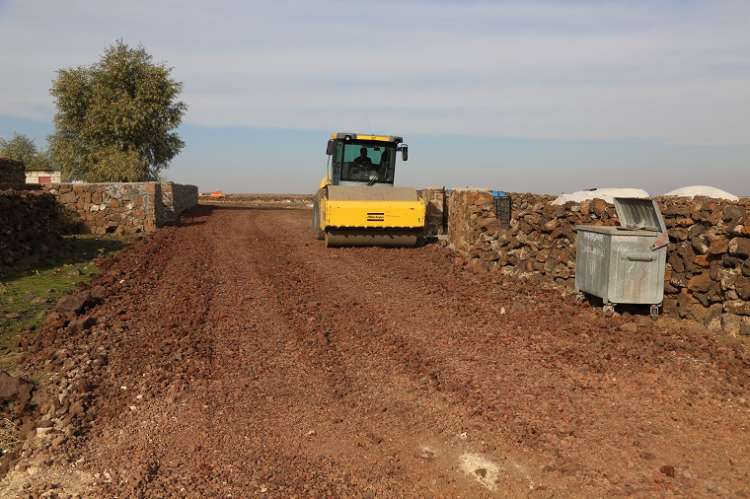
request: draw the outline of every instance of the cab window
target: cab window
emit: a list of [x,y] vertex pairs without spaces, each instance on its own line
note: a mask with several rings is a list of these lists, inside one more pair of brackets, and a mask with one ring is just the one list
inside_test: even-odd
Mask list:
[[394,183],[394,166],[396,153],[395,145],[374,144],[370,143],[346,143],[338,148],[334,160],[335,173],[340,173],[340,180],[372,183]]

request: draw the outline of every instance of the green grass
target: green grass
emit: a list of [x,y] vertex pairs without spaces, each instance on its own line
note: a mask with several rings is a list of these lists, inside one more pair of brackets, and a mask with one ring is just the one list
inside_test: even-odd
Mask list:
[[124,242],[118,239],[87,236],[66,237],[63,250],[61,255],[48,261],[16,268],[0,277],[0,365],[12,363],[20,335],[31,328],[38,328],[44,321],[46,314],[62,296],[84,283],[89,282],[102,271],[95,263],[97,257],[116,251],[124,246]]

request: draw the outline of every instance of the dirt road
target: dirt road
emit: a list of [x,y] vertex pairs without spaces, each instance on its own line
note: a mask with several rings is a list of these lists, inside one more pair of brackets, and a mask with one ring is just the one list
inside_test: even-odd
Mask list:
[[750,496],[750,358],[744,343],[721,339],[699,329],[641,318],[608,318],[554,289],[543,288],[531,281],[497,275],[475,276],[454,266],[449,256],[435,246],[412,249],[355,248],[327,250],[308,233],[309,212],[202,208],[181,227],[166,229],[123,254],[100,281],[109,288],[105,302],[88,312],[98,323],[88,332],[43,331],[38,359],[53,358],[59,350],[88,352],[103,360],[86,373],[84,424],[76,437],[63,447],[67,461],[52,466],[73,466],[87,478],[78,485],[87,497],[435,497]]

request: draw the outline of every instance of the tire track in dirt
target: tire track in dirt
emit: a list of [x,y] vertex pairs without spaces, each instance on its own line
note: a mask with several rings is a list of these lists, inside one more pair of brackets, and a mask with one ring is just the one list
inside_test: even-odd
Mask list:
[[[636,331],[621,329],[626,319],[608,319],[531,280],[463,273],[437,248],[396,249],[364,248],[327,250],[308,233],[308,212],[203,208],[184,226],[163,230],[124,254],[102,279],[111,284],[111,296],[92,312],[101,322],[85,340],[86,348],[105,347],[108,361],[95,382],[92,428],[81,436],[71,456],[85,458],[77,466],[99,476],[85,497],[571,497],[616,495],[697,497],[747,492],[750,439],[741,423],[749,413],[747,348],[680,325],[636,321]],[[81,338],[59,334],[55,345],[83,349]]]
[[[650,462],[655,450],[670,449],[674,454],[658,452],[671,461],[690,454],[720,435],[724,445],[730,448],[736,446],[732,420],[740,415],[729,405],[721,409],[727,415],[719,421],[710,413],[716,410],[715,392],[746,393],[747,374],[736,376],[747,364],[747,356],[739,357],[719,344],[693,331],[656,331],[650,325],[640,330],[647,338],[624,334],[617,329],[618,321],[609,321],[591,311],[562,301],[555,291],[532,291],[516,285],[508,296],[521,295],[521,305],[515,314],[500,315],[500,307],[491,302],[461,315],[467,320],[479,314],[479,323],[459,321],[455,332],[467,339],[465,332],[473,329],[471,340],[447,345],[453,357],[464,354],[480,377],[471,374],[471,369],[445,369],[451,363],[443,356],[439,371],[445,375],[448,388],[473,406],[477,415],[486,414],[485,423],[497,423],[498,398],[485,396],[494,392],[493,385],[514,384],[538,393],[514,393],[521,400],[527,398],[531,404],[509,406],[503,421],[524,446],[553,450],[547,469],[574,476],[572,482],[580,487],[581,474],[596,488],[607,482],[624,483],[623,490],[635,488],[626,481],[629,472],[617,468],[606,472],[599,466],[584,465],[591,441],[601,448],[593,461],[606,462],[606,456],[622,455],[627,468],[640,469],[643,477],[637,486],[653,493],[675,485],[661,480],[657,466]],[[374,249],[337,250],[344,271],[336,270],[349,276],[379,268],[402,268],[418,288],[408,290],[413,304],[419,288],[429,283],[430,274],[415,277],[425,256],[423,250],[411,250],[415,258],[392,258],[393,252]],[[436,347],[423,342],[437,330],[421,329],[403,311],[410,298],[403,294],[378,314],[382,317],[400,317],[401,333],[412,330],[416,335],[414,350],[435,353]],[[502,376],[486,376],[486,367],[494,365],[480,350],[496,351],[498,340],[504,341],[511,351],[525,358],[526,368]],[[453,277],[450,272],[436,275],[441,279],[448,275],[457,302],[470,304],[477,295],[476,291],[465,292],[461,287],[477,286],[483,293],[491,283],[470,277]],[[296,267],[313,264],[318,271],[334,274],[331,259],[321,255],[307,256],[311,250],[299,250],[304,257],[291,263]],[[714,356],[716,364],[677,362],[674,356],[664,356],[675,351],[688,355]],[[619,435],[636,434],[626,450],[618,443],[604,440],[614,426]],[[578,451],[568,456],[559,456],[559,449],[567,440],[577,441]],[[542,383],[528,383],[528,369],[535,364],[542,369]],[[546,318],[539,315],[540,307],[533,299],[549,301],[560,311],[545,311]],[[698,397],[692,391],[691,378],[701,379],[708,389]],[[562,412],[570,414],[557,426],[554,417],[539,421],[540,415]],[[393,283],[392,279],[372,287],[376,289],[401,289],[410,287]],[[682,407],[683,417],[665,414],[663,406]],[[498,326],[514,324],[515,335],[498,334]],[[567,404],[554,404],[555,393],[569,392]],[[457,323],[456,317],[449,313],[441,318],[443,324]],[[290,234],[302,234],[302,224],[282,232]],[[748,451],[746,441],[734,450],[742,454]],[[692,428],[693,432],[673,432],[681,426]],[[540,445],[535,442],[543,432],[549,434]],[[440,311],[445,303],[437,302],[430,308]],[[708,431],[710,436],[696,437],[695,432]],[[509,299],[511,310],[520,301]],[[617,418],[608,417],[614,410],[622,416]],[[722,458],[714,453],[709,462]],[[278,227],[282,222],[275,221],[268,226]],[[734,371],[735,376],[727,376],[725,370]],[[556,344],[565,342],[569,344],[560,349]],[[592,355],[592,346],[602,354]],[[686,402],[685,396],[696,398]],[[726,380],[735,382],[727,387]],[[623,383],[618,379],[633,380]]]
[[[414,420],[408,412],[414,412],[414,395],[404,396],[401,392],[419,392],[419,383],[413,381],[404,388],[406,378],[392,375],[400,370],[396,364],[373,363],[372,339],[383,338],[377,331],[378,320],[369,313],[368,309],[349,297],[335,281],[321,279],[305,262],[294,259],[295,243],[269,233],[267,223],[257,229],[265,244],[256,250],[265,254],[265,264],[257,269],[278,301],[279,314],[289,323],[301,350],[308,352],[314,368],[324,375],[329,397],[329,407],[335,408],[334,428],[324,433],[333,432],[332,438],[323,447],[314,445],[316,452],[327,445],[338,447],[339,452],[350,453],[352,449],[342,449],[341,439],[349,439],[363,450],[378,453],[382,462],[397,461],[404,463],[387,470],[387,475],[397,474],[400,484],[410,483],[412,492],[446,494],[446,488],[436,490],[432,483],[436,475],[450,471],[432,469],[421,462],[409,469],[405,461],[418,461],[419,440],[411,433],[394,429],[410,424],[414,427],[424,423],[424,416]],[[466,487],[462,477],[449,477],[448,481],[459,482],[459,487]],[[366,488],[371,488],[383,480],[382,475],[370,484],[361,484]],[[482,492],[472,485],[467,488],[475,495]],[[318,427],[316,441],[324,440]],[[393,491],[398,486],[394,483],[384,489]],[[358,474],[366,476],[366,470],[360,469]],[[399,385],[400,390],[384,389]],[[448,495],[460,494],[460,488]],[[378,489],[384,491],[382,482]]]

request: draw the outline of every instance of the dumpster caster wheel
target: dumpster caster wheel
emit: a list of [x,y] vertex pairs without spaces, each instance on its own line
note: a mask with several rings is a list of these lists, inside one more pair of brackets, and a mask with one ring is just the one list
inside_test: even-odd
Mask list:
[[658,305],[651,305],[650,310],[650,316],[653,320],[657,319],[660,313],[660,306]]
[[586,301],[586,297],[584,293],[582,292],[577,292],[576,295],[575,300],[577,304],[581,304],[585,302]]
[[615,308],[613,304],[605,304],[602,309],[605,316],[609,317],[613,316],[615,312]]

